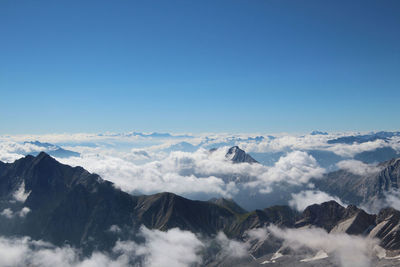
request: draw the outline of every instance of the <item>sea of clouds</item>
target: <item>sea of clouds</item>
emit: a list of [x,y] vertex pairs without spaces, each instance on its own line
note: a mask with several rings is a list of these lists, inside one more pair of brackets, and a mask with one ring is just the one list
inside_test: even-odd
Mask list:
[[[378,172],[382,169],[375,164],[367,164],[353,158],[357,153],[366,152],[385,147],[400,151],[400,137],[393,137],[385,140],[379,139],[372,141],[348,144],[338,143],[330,144],[329,140],[355,133],[320,134],[293,135],[285,134],[270,135],[266,134],[175,134],[159,135],[128,133],[112,133],[92,134],[81,133],[75,134],[13,135],[0,136],[0,161],[11,162],[28,154],[43,150],[42,146],[25,142],[36,141],[51,143],[72,151],[79,152],[80,156],[57,158],[60,162],[74,166],[81,166],[91,172],[99,174],[102,178],[113,182],[116,186],[127,192],[138,194],[149,194],[166,191],[192,198],[205,199],[213,197],[234,198],[243,191],[258,194],[269,194],[279,185],[284,185],[304,187],[304,191],[293,194],[290,204],[300,210],[307,204],[333,199],[342,204],[341,200],[324,192],[313,191],[313,185],[309,180],[322,178],[325,173],[337,169],[343,169],[358,175],[365,175]],[[278,152],[278,157],[271,159],[272,164],[251,164],[247,163],[235,164],[225,157],[227,150],[235,144],[249,153],[267,155]],[[313,156],[312,151],[321,151],[338,156],[341,160],[334,162],[328,167],[321,164],[318,157]],[[218,148],[211,153],[210,148]],[[390,203],[394,203],[392,193]]]

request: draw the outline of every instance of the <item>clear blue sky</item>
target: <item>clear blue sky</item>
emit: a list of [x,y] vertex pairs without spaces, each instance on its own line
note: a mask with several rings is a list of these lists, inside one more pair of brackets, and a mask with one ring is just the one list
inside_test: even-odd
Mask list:
[[400,1],[368,0],[353,1],[222,0],[168,0],[157,1],[147,0],[79,1],[1,0],[0,6],[0,134],[15,133],[131,131],[212,132],[307,132],[314,129],[330,131],[400,129]]

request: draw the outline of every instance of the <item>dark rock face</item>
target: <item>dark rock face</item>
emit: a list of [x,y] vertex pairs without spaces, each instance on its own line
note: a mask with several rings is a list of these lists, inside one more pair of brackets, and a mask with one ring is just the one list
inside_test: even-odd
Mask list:
[[243,236],[243,235],[247,230],[267,226],[270,224],[274,224],[278,226],[287,227],[294,227],[296,219],[299,215],[298,213],[287,206],[273,206],[262,210],[256,210],[248,213],[242,214],[238,216],[238,220],[234,221],[225,231],[229,236],[238,238]]
[[400,212],[392,208],[388,208],[381,210],[377,216],[376,221],[376,227],[370,231],[369,236],[381,239],[381,244],[384,248],[392,250],[396,250],[400,249]]
[[234,146],[229,149],[226,155],[226,158],[231,160],[232,162],[237,163],[245,163],[243,162],[250,163],[258,163],[256,160],[249,155],[243,150],[238,147],[239,146]]
[[[66,242],[79,247],[97,247],[101,249],[109,245],[108,238],[104,233],[114,224],[122,225],[126,224],[133,225],[133,211],[136,201],[132,196],[114,188],[112,183],[101,179],[98,175],[90,173],[80,167],[73,168],[59,163],[48,155],[42,152],[37,157],[29,156],[21,159],[12,164],[4,164],[0,170],[0,196],[2,209],[9,208],[9,204],[13,199],[14,192],[24,183],[24,191],[30,193],[22,203],[17,202],[10,207],[15,211],[27,206],[31,211],[23,218],[17,218],[10,227],[2,227],[0,230],[2,235],[28,235],[35,239],[43,239],[59,245]],[[9,219],[2,217],[1,221],[7,224]]]
[[135,209],[135,218],[147,227],[154,229],[167,230],[178,226],[180,229],[187,230],[197,233],[210,234],[215,234],[220,230],[225,228],[235,217],[234,213],[223,207],[206,201],[195,201],[184,198],[171,193],[159,193],[159,194],[148,196],[141,196],[137,198],[138,200]]
[[316,226],[324,229],[330,231],[340,220],[345,219],[346,209],[334,201],[330,201],[320,204],[315,204],[310,206],[305,209],[302,215],[302,219],[296,222],[296,227],[301,227],[309,225]]
[[364,203],[370,203],[376,200],[384,198],[386,193],[392,190],[398,190],[400,182],[400,157],[380,164],[377,166],[382,169],[378,172],[365,175],[357,175],[347,171],[341,170],[327,174],[323,179],[316,179],[312,181],[319,190],[327,192],[330,194],[335,195],[347,202],[357,205]]
[[351,205],[346,208],[343,207],[334,201],[331,201],[320,204],[315,204],[310,206],[305,209],[300,220],[296,222],[295,227],[314,226],[319,227],[331,232],[338,232],[357,235],[360,234],[367,234],[375,225],[375,215],[371,215],[360,209],[355,206]]

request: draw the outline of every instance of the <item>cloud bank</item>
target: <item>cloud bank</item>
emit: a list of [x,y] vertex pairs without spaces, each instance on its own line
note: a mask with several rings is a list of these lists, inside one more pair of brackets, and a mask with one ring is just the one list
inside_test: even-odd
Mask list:
[[166,232],[162,232],[157,230],[152,230],[142,227],[139,234],[146,239],[142,245],[132,241],[117,241],[112,251],[108,253],[95,252],[89,257],[82,259],[78,250],[68,246],[62,247],[58,247],[46,242],[33,240],[27,237],[19,238],[10,238],[0,237],[0,266],[38,266],[49,267],[53,266],[70,267],[104,267],[113,266],[117,267],[134,266],[144,266],[148,267],[165,266],[170,266],[185,267],[201,263],[201,256],[199,252],[204,246],[203,242],[198,239],[193,233],[175,228]]
[[371,259],[376,256],[379,249],[378,244],[378,240],[365,237],[355,236],[339,233],[329,234],[324,230],[319,228],[303,229],[281,229],[275,226],[269,226],[267,229],[274,235],[279,238],[281,238],[285,241],[285,245],[290,247],[295,250],[305,247],[317,252],[322,250],[329,255],[333,255],[341,266],[346,267],[364,267],[371,266]]

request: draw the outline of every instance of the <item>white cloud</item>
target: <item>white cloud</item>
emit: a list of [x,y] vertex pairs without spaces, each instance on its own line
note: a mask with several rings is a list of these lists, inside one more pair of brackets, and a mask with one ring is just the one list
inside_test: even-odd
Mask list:
[[223,257],[240,258],[250,254],[248,253],[249,245],[250,244],[242,242],[234,240],[228,239],[224,233],[223,232],[219,232],[216,238],[217,244],[218,242],[222,249],[220,257]]
[[98,173],[105,179],[113,182],[124,190],[130,192],[137,191],[148,194],[163,191],[167,191],[184,195],[196,194],[200,193],[232,197],[239,191],[238,183],[258,188],[260,192],[267,193],[272,183],[285,182],[298,185],[306,183],[312,178],[320,178],[326,170],[319,166],[314,158],[305,152],[295,151],[283,156],[272,168],[258,164],[241,163],[235,164],[225,158],[228,147],[223,147],[211,153],[207,150],[202,148],[193,153],[177,151],[171,153],[164,158],[139,165],[122,158],[102,153],[81,153],[81,157],[74,157],[59,159],[63,163],[75,166],[80,165],[92,172]]
[[247,231],[246,231],[245,235],[250,239],[248,240],[265,240],[268,236],[269,233],[268,233],[266,228],[254,228],[256,229],[251,229]]
[[110,232],[118,233],[121,232],[121,228],[119,226],[115,225],[111,225],[109,229]]
[[307,207],[313,204],[319,204],[332,200],[336,201],[338,203],[343,206],[347,206],[337,197],[332,196],[324,192],[315,190],[309,190],[305,191],[302,191],[296,194],[291,194],[293,198],[289,201],[289,205],[299,211],[302,211]]
[[24,217],[31,211],[28,207],[23,207],[18,213],[19,217],[23,218]]
[[389,207],[393,207],[395,209],[400,210],[400,191],[396,190],[392,190],[387,193],[386,192],[385,200],[387,204]]
[[243,142],[239,145],[248,152],[278,152],[282,151],[303,150],[318,149],[322,149],[327,146],[327,141],[332,138],[332,135],[315,135],[295,136],[286,134],[272,138],[267,138],[260,142]]
[[370,213],[378,213],[381,209],[389,207],[391,207],[397,210],[400,210],[400,191],[396,189],[391,189],[391,190],[384,192],[384,196],[383,198],[375,199],[369,202],[363,203],[364,204],[360,207]]
[[110,253],[105,253],[95,252],[90,256],[81,260],[78,251],[68,246],[60,247],[56,247],[49,243],[41,241],[34,241],[27,237],[21,238],[10,238],[0,237],[0,266],[41,266],[48,267],[52,266],[73,267],[105,267],[112,266],[116,267],[131,266],[135,263],[141,266],[151,267],[160,266],[169,266],[186,267],[201,263],[201,257],[199,252],[205,245],[192,233],[187,231],[183,231],[176,228],[163,232],[156,230],[152,230],[142,227],[139,233],[145,238],[145,242],[141,244],[136,243],[132,241],[118,241]]
[[[164,232],[157,230],[150,230],[144,227],[141,228],[141,233],[146,240],[145,244],[137,247],[136,255],[145,255],[144,262],[146,266],[152,267],[161,266],[173,266],[180,267],[189,266],[195,263],[201,263],[201,257],[199,254],[200,251],[205,245],[200,241],[196,235],[188,231],[182,231],[177,228],[171,229],[166,232]],[[113,251],[122,252],[126,252],[131,244],[124,242],[118,242]]]
[[250,186],[261,186],[259,191],[267,193],[271,191],[270,187],[273,183],[284,182],[289,184],[296,185],[306,184],[312,178],[321,178],[325,172],[325,169],[320,167],[314,158],[310,155],[305,152],[297,151],[293,151],[282,157],[276,162],[274,166],[267,169],[267,171],[258,177],[258,181],[250,184]]
[[383,168],[375,165],[366,164],[360,161],[356,160],[345,160],[337,163],[336,166],[341,169],[345,170],[354,174],[362,176],[377,173]]
[[388,146],[388,142],[387,144],[384,140],[378,139],[374,141],[363,142],[365,143],[342,144],[334,144],[330,146],[327,150],[331,151],[340,156],[347,157],[353,157],[357,154],[362,152],[375,150],[375,149],[384,147]]
[[225,183],[222,179],[206,173],[195,177],[196,165],[191,165],[191,162],[196,162],[194,158],[197,154],[190,154],[189,158],[184,155],[179,155],[173,154],[161,161],[154,161],[142,165],[138,165],[123,159],[113,156],[103,155],[97,154],[86,154],[79,157],[73,157],[65,159],[58,159],[62,162],[74,166],[82,166],[88,170],[99,174],[105,179],[113,182],[119,187],[126,191],[139,191],[143,193],[151,193],[167,191],[180,194],[206,193],[226,196],[230,196],[235,193],[237,189],[234,183]]
[[18,217],[24,218],[31,210],[27,207],[23,207],[22,209],[16,212],[14,212],[9,208],[4,209],[0,214],[1,215],[9,219],[11,219],[15,217],[16,216],[20,216]]
[[302,247],[306,247],[316,252],[321,250],[325,252],[329,255],[332,254],[339,262],[342,267],[365,267],[370,266],[372,257],[375,257],[378,249],[378,240],[359,236],[352,236],[342,233],[329,234],[324,230],[319,228],[303,229],[281,229],[272,225],[267,228],[276,237],[284,239],[286,245],[296,250]]
[[14,217],[14,213],[13,212],[10,208],[7,208],[3,210],[0,214],[1,215],[5,217],[10,219]]
[[17,190],[14,192],[13,197],[16,201],[23,202],[25,202],[31,192],[30,191],[26,192],[25,187],[25,182],[23,181]]

